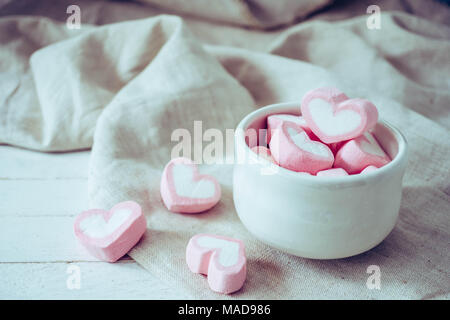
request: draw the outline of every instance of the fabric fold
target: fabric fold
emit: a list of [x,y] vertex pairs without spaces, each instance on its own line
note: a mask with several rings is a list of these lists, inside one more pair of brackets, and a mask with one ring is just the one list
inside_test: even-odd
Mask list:
[[[122,200],[133,200],[141,204],[148,221],[148,228],[143,240],[128,254],[145,268],[173,287],[195,298],[226,298],[208,290],[205,278],[191,275],[185,264],[184,253],[189,238],[197,233],[213,233],[242,239],[247,247],[248,261],[248,277],[243,289],[227,298],[277,299],[319,298],[421,298],[448,297],[449,188],[448,179],[450,150],[449,115],[449,69],[450,35],[444,27],[406,14],[382,13],[381,30],[367,30],[365,16],[338,22],[313,21],[289,28],[265,51],[247,50],[230,46],[206,45],[191,33],[181,18],[167,15],[100,26],[86,26],[81,30],[66,30],[65,25],[41,18],[13,17],[0,18],[0,143],[44,151],[65,151],[92,147],[88,181],[90,206],[108,208]],[[407,137],[410,147],[410,163],[404,180],[403,201],[397,226],[384,242],[368,252],[351,258],[328,261],[308,260],[282,253],[258,241],[246,231],[235,213],[232,195],[232,164],[200,165],[200,171],[215,175],[222,186],[223,198],[215,208],[203,214],[186,215],[167,212],[160,198],[159,185],[163,165],[172,157],[175,146],[181,142],[181,133],[188,133],[192,155],[201,155],[218,134],[229,147],[223,149],[225,156],[232,149],[233,137],[227,135],[245,115],[258,107],[277,102],[299,101],[305,92],[318,86],[336,86],[352,97],[365,97],[379,108],[381,118],[398,127]],[[365,286],[369,265],[378,265],[382,273],[382,290],[370,290]]]

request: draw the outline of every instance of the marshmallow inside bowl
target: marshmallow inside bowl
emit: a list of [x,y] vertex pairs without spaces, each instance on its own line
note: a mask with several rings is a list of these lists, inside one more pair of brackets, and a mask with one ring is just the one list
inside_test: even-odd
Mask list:
[[233,179],[233,197],[237,213],[245,227],[260,240],[285,252],[304,257],[322,259],[343,258],[361,253],[372,248],[381,242],[393,228],[397,219],[401,200],[402,181],[407,161],[407,143],[399,131],[384,121],[379,121],[372,132],[375,137],[392,161],[384,166],[367,174],[336,177],[319,177],[303,174],[280,167],[275,170],[266,170],[268,166],[273,166],[272,162],[260,158],[251,150],[245,135],[247,129],[265,129],[267,116],[274,114],[285,114],[300,115],[300,105],[296,102],[271,105],[254,111],[243,119],[238,126],[235,138],[235,152],[238,159],[247,159],[235,163]]

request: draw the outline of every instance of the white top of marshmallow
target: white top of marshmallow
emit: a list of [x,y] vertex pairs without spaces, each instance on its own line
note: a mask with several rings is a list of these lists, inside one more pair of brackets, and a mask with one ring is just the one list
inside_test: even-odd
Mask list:
[[182,164],[175,164],[173,167],[173,176],[175,188],[176,193],[180,196],[189,198],[204,199],[213,197],[215,193],[215,185],[212,181],[204,179],[197,181],[193,181],[194,175],[193,169],[191,166]]
[[328,102],[321,99],[313,99],[309,104],[309,109],[312,117],[314,121],[321,130],[326,134],[332,136],[337,136],[351,131],[356,129],[361,123],[361,116],[356,112],[352,110],[340,110],[337,114],[333,114],[333,108]]

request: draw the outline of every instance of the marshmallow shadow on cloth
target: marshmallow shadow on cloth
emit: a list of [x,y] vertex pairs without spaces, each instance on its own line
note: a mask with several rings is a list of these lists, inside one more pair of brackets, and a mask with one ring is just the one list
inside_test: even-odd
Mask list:
[[[450,42],[412,33],[393,22],[397,14],[383,14],[382,35],[367,32],[364,17],[336,23],[310,22],[289,29],[274,43],[271,52],[259,52],[220,46],[201,46],[178,17],[165,16],[98,27],[90,27],[74,35],[65,34],[65,26],[37,18],[6,18],[0,20],[0,31],[5,25],[17,34],[29,34],[19,41],[2,33],[1,57],[13,56],[13,65],[0,64],[1,86],[8,89],[0,93],[0,122],[0,142],[44,151],[69,150],[93,146],[89,171],[89,188],[90,206],[106,209],[119,202],[132,199],[140,204],[148,222],[146,235],[129,254],[140,264],[176,290],[182,290],[194,298],[251,298],[255,299],[344,298],[420,298],[449,297],[448,229],[450,135],[447,129],[449,94],[440,80],[448,65],[445,55],[450,50]],[[382,118],[399,128],[407,137],[410,147],[410,162],[404,181],[405,187],[399,222],[389,237],[373,250],[351,258],[327,261],[309,260],[282,253],[259,242],[246,231],[236,215],[231,194],[232,165],[200,166],[200,172],[214,175],[222,185],[223,198],[216,206],[203,214],[189,215],[172,213],[165,209],[160,197],[159,186],[162,170],[171,157],[171,133],[177,128],[187,128],[192,134],[194,121],[203,120],[203,128],[233,129],[240,120],[257,106],[284,101],[299,101],[308,90],[324,86],[336,86],[350,96],[367,98],[376,105]],[[189,238],[198,233],[212,233],[240,239],[246,244],[248,276],[241,290],[228,297],[210,291],[204,277],[190,273],[185,261],[185,249]],[[366,286],[369,265],[379,265],[382,274],[380,290],[369,290]],[[420,19],[401,14],[402,21],[425,29],[429,23],[419,24]],[[400,52],[389,34],[404,36],[409,46],[402,46]],[[435,65],[428,62],[430,47],[435,49]],[[416,73],[399,72],[399,60],[402,71],[414,69]],[[4,81],[5,77],[14,79],[16,84]],[[421,34],[433,34],[434,27]],[[435,76],[436,83],[430,80],[431,74]],[[339,52],[331,49],[344,46]]]

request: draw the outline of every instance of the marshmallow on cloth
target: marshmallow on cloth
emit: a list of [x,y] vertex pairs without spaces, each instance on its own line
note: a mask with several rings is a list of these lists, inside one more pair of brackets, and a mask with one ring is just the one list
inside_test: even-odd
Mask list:
[[191,238],[186,249],[186,261],[189,268],[192,272],[207,275],[208,283],[211,289],[214,291],[227,294],[239,290],[244,284],[246,277],[246,260],[244,244],[239,240],[231,238],[209,234],[198,234]]
[[329,148],[324,144],[320,142],[311,140],[305,131],[300,128],[296,125],[290,122],[283,122],[274,132],[270,144],[270,150],[275,161],[284,168],[299,172],[307,172],[315,175],[319,171],[331,168],[333,164],[334,158],[333,154]]
[[221,197],[221,189],[219,184],[215,178],[209,175],[201,175],[197,167],[190,159],[181,157],[171,160],[165,167],[163,172],[160,186],[160,190],[163,202],[168,209],[173,212],[184,213],[198,213],[209,209],[218,203]]
[[269,143],[273,132],[284,122],[291,122],[297,125],[305,131],[312,140],[318,140],[318,138],[313,134],[311,130],[308,126],[305,120],[302,116],[297,116],[290,114],[275,114],[267,117],[267,143]]
[[306,93],[302,100],[301,107],[302,115],[314,134],[323,142],[329,144],[355,138],[374,127],[378,119],[378,112],[376,107],[370,101],[363,99],[350,99],[342,92],[335,88],[319,88]]
[[348,174],[344,169],[340,168],[334,168],[326,170],[320,171],[315,175],[318,176],[334,177],[343,176],[347,176]]
[[131,201],[127,201],[116,204],[110,211],[98,209],[94,209],[83,212],[75,218],[74,229],[75,234],[78,239],[88,250],[94,256],[102,260],[110,262],[115,262],[123,256],[137,243],[144,233],[146,229],[146,220],[139,205],[135,202]]
[[372,134],[367,132],[363,135],[351,140],[344,144],[339,150],[336,155],[334,166],[345,169],[350,174],[360,173],[366,167],[371,165],[378,168],[390,162],[389,156],[385,153]]

